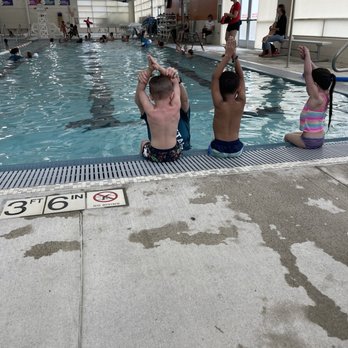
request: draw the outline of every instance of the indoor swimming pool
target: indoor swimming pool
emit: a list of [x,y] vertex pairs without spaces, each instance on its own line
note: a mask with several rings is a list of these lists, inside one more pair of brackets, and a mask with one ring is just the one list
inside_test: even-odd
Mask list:
[[[50,44],[46,42],[36,47],[39,52],[39,58],[24,61],[16,66],[8,64],[3,54],[1,58],[0,72],[4,76],[0,78],[0,164],[2,165],[103,157],[133,155],[138,153],[141,140],[147,137],[146,127],[134,102],[134,96],[138,71],[147,65],[146,54],[147,50],[141,48],[138,42],[125,43],[118,41],[103,44],[96,42],[86,42],[79,44],[74,42]],[[246,145],[268,144],[281,142],[285,133],[298,129],[299,115],[307,97],[305,87],[274,77],[246,70],[247,102],[240,132],[240,138]],[[149,51],[164,65],[177,67],[187,88],[191,105],[191,143],[194,149],[206,149],[212,138],[213,105],[210,94],[210,77],[217,62],[201,57],[187,58],[171,49],[150,47]],[[332,127],[325,137],[329,139],[344,137],[348,137],[348,97],[335,93]]]

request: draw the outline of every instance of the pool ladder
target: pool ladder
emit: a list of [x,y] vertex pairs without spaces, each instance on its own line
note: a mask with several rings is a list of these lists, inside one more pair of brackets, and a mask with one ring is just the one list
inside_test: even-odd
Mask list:
[[337,68],[337,61],[339,57],[344,51],[348,46],[348,40],[337,52],[332,61],[332,67],[334,71],[339,72],[348,72],[348,68]]

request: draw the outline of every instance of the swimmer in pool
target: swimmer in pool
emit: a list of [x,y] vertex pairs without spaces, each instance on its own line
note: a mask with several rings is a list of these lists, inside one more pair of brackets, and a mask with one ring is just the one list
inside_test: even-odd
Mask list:
[[10,57],[7,59],[12,61],[14,62],[18,61],[23,58],[21,55],[18,47],[17,47],[10,49]]
[[308,48],[304,46],[300,46],[299,49],[300,56],[304,61],[304,76],[306,84],[306,89],[309,97],[300,115],[300,132],[289,133],[285,135],[284,140],[298,147],[308,149],[314,149],[319,148],[323,145],[325,132],[324,126],[327,109],[329,105],[329,117],[328,128],[330,127],[332,114],[332,105],[333,93],[336,82],[336,76],[327,69],[321,68],[317,68],[313,63],[311,59],[310,53]]
[[[210,144],[208,150],[208,154],[212,156],[225,158],[230,157],[236,157],[241,155],[244,147],[243,143],[239,139],[239,133],[240,125],[246,101],[244,75],[236,51],[236,42],[232,35],[227,39],[225,55],[217,66],[213,74],[211,85],[211,90],[214,107],[214,112],[213,127],[215,139]],[[231,59],[235,62],[235,72],[231,71],[223,71]]]
[[[141,152],[144,157],[153,162],[169,162],[177,160],[181,154],[181,147],[177,139],[177,131],[180,115],[180,105],[181,107],[180,94],[179,77],[176,69],[172,68],[165,69],[159,66],[156,61],[152,61],[150,56],[151,67],[139,73],[137,89],[135,98],[141,105],[147,116],[147,121],[149,125],[151,134],[151,141],[143,141],[141,145]],[[151,77],[154,70],[160,71],[160,75]],[[145,91],[149,82],[150,94],[149,97]]]

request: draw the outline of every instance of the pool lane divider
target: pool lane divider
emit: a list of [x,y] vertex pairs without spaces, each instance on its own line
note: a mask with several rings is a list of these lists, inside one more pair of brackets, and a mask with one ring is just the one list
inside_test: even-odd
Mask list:
[[8,200],[5,204],[1,214],[0,219],[5,219],[53,214],[70,212],[75,211],[82,211],[87,209],[106,208],[124,206],[128,206],[128,200],[124,188],[119,188],[117,189],[112,189],[96,191],[74,193],[60,194],[20,199]]

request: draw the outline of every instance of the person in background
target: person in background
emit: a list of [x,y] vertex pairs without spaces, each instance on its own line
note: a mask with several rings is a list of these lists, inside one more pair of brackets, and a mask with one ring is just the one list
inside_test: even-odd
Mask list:
[[17,47],[10,49],[10,57],[7,59],[12,61],[15,62],[16,62],[23,58],[21,55],[18,47]]
[[184,44],[182,47],[177,41],[176,43],[176,51],[182,54],[183,55],[185,55],[190,58],[193,57],[194,52],[193,49],[193,43],[192,45],[190,49],[189,50],[187,44]]
[[86,20],[83,21],[86,23],[87,29],[87,33],[91,33],[90,25],[94,23],[91,21],[90,20],[88,16]]
[[[213,74],[211,85],[211,90],[214,107],[213,129],[215,138],[208,147],[208,155],[224,158],[241,156],[244,146],[239,139],[239,135],[240,125],[246,101],[244,76],[236,51],[236,42],[231,35],[227,42],[225,55],[222,60],[217,66]],[[235,62],[235,72],[231,71],[223,71],[231,59]]]
[[71,40],[74,34],[73,31],[73,24],[70,24],[69,29],[68,35]]
[[39,57],[38,53],[33,53],[29,51],[27,51],[26,54],[26,58],[29,59],[33,58],[37,58]]
[[[180,92],[180,100],[181,104],[180,111],[180,117],[178,125],[177,134],[177,140],[181,148],[185,151],[191,149],[190,138],[191,140],[190,127],[190,104],[188,94],[186,89],[180,78],[179,84]],[[135,101],[139,109],[141,115],[141,119],[145,120],[147,127],[148,139],[151,140],[151,133],[148,121],[147,116],[141,103],[137,95],[136,96]],[[152,73],[156,66],[156,69],[164,70],[157,62],[153,57],[149,55],[149,62],[148,71]]]
[[[145,70],[140,72],[139,75],[135,98],[137,105],[141,105],[143,113],[146,113],[147,121],[150,129],[151,141],[143,141],[141,144],[141,152],[144,157],[153,162],[171,162],[177,160],[180,156],[182,151],[176,137],[180,114],[180,105],[181,107],[180,95],[179,78],[177,70],[170,68],[164,69],[158,65],[156,61],[149,55],[149,67]],[[158,70],[161,75],[151,77],[154,70]],[[145,91],[149,82],[150,95],[148,96]]]
[[215,22],[213,21],[213,17],[210,13],[208,16],[208,17],[207,21],[206,21],[202,30],[202,37],[204,40],[207,36],[212,34],[215,28]]
[[177,41],[179,42],[183,42],[183,39],[184,41],[186,35],[189,33],[190,29],[190,25],[188,17],[186,15],[183,27],[181,31],[179,31]]
[[62,21],[60,26],[60,30],[62,33],[64,37],[64,39],[67,39],[68,38],[67,29],[64,21]]
[[314,149],[319,148],[323,145],[325,132],[324,126],[327,109],[329,105],[329,115],[328,128],[330,128],[333,105],[333,93],[336,82],[336,76],[327,69],[321,68],[317,68],[313,63],[311,59],[310,53],[308,48],[304,46],[300,46],[299,49],[300,56],[304,61],[304,77],[306,84],[306,89],[309,97],[300,115],[300,132],[289,133],[285,135],[284,140],[298,147],[306,149]]
[[113,32],[110,32],[108,40],[110,41],[114,41],[115,39],[114,34],[113,36]]
[[79,34],[77,25],[75,25],[77,24],[73,25],[73,35],[78,37],[79,38],[80,37]]
[[226,29],[225,38],[226,43],[230,35],[231,36],[235,39],[236,35],[239,30],[241,23],[241,5],[238,0],[231,0],[233,3],[229,13],[224,13],[224,17],[229,17],[229,21],[228,25]]
[[8,50],[9,50],[8,39],[4,38],[5,49]]
[[[261,57],[270,57],[279,54],[276,50],[274,46],[271,45],[271,43],[276,42],[282,42],[285,38],[286,32],[287,20],[285,6],[281,3],[277,8],[277,19],[270,28],[269,34],[263,38],[262,47],[263,50],[261,54],[258,55]],[[273,51],[272,49],[273,46]]]

